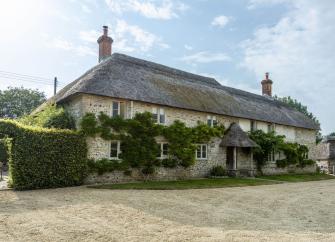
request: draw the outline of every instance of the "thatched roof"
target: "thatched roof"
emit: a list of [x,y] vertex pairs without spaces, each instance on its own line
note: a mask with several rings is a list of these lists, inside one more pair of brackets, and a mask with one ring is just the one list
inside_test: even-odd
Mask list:
[[258,145],[252,140],[248,137],[248,136],[241,128],[238,123],[233,123],[227,131],[223,138],[221,144],[219,144],[223,147],[257,147]]
[[124,55],[115,53],[112,56],[91,69],[83,75],[62,89],[53,99],[58,103],[67,102],[72,96],[84,93],[119,98],[150,103],[204,112],[243,118],[311,129],[316,129],[317,127],[315,123],[304,115],[283,103],[270,98],[258,95],[221,85],[215,79],[189,73],[158,64]]

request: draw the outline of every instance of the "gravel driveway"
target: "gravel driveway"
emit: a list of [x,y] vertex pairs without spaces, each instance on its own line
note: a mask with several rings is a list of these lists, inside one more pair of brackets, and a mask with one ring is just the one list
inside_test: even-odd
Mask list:
[[0,241],[7,241],[182,241],[315,241],[335,241],[335,180],[325,181],[271,185],[252,187],[169,191],[123,190],[96,190],[83,187],[29,191],[24,192],[0,191]]

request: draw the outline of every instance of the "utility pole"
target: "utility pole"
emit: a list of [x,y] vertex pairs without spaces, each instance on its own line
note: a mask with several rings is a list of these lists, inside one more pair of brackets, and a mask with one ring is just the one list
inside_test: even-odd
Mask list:
[[57,77],[55,77],[54,80],[54,95],[56,95],[57,89],[57,83],[58,85]]

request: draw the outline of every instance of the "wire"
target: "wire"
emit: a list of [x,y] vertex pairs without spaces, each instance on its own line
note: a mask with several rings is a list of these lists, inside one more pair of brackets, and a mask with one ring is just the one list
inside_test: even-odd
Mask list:
[[39,80],[43,81],[47,81],[52,80],[51,78],[47,78],[43,77],[34,76],[23,74],[22,74],[11,72],[4,71],[0,70],[0,73],[13,76],[22,77],[28,79]]
[[[35,76],[28,75],[5,71],[0,70],[0,77],[10,79],[22,81],[35,83],[47,85],[54,85],[54,81],[52,78],[48,78]],[[57,81],[57,84],[60,85],[67,85],[67,83],[65,83]]]

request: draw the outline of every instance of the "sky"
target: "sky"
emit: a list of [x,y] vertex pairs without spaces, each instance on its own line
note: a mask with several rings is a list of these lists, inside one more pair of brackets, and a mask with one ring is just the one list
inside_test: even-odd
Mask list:
[[[335,0],[329,0],[164,0],[160,1],[146,0],[2,0],[0,6],[0,90],[12,85],[42,90],[49,98],[53,93],[53,78],[57,76],[60,89],[98,63],[98,47],[96,41],[101,34],[103,25],[108,25],[111,36],[114,40],[113,51],[159,63],[190,72],[216,78],[221,84],[261,94],[261,82],[265,72],[270,72],[270,78],[274,81],[273,92],[279,96],[290,96],[297,99],[307,106],[320,120],[323,135],[335,131],[335,94]],[[30,75],[25,78],[11,73]]]

